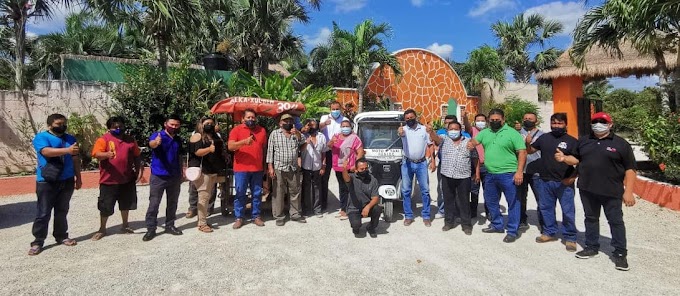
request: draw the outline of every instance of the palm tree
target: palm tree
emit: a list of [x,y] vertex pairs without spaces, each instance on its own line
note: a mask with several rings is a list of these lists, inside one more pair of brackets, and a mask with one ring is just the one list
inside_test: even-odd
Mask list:
[[561,53],[558,49],[551,47],[538,53],[532,61],[529,56],[529,48],[533,46],[538,46],[545,49],[547,40],[563,31],[563,25],[558,22],[546,20],[543,16],[536,14],[526,16],[522,13],[514,17],[512,23],[502,22],[500,21],[492,25],[492,30],[499,41],[499,46],[498,51],[505,64],[513,71],[513,76],[516,81],[524,83],[528,83],[534,73],[554,66],[558,57]]
[[[658,67],[658,75],[662,86],[668,82],[671,73],[668,67],[664,56],[664,52],[676,50],[678,64],[680,64],[680,7],[669,4],[679,1],[645,0],[611,0],[591,9],[578,24],[574,32],[574,42],[570,55],[576,65],[585,67],[584,58],[588,51],[594,46],[598,46],[621,58],[622,54],[621,47],[627,41],[640,53],[650,55],[654,57]],[[670,111],[669,96],[665,94],[662,98],[662,109],[666,112]],[[680,85],[676,84],[675,88],[676,106],[680,106]],[[675,79],[680,79],[680,67],[676,67],[674,74]]]
[[494,83],[498,83],[502,89],[505,84],[505,66],[496,50],[488,45],[484,45],[472,51],[468,56],[468,60],[459,67],[463,82],[466,88],[472,94],[479,95],[484,87],[484,78],[489,78],[494,80]]
[[584,85],[584,97],[591,100],[603,100],[610,90],[614,88],[606,79],[596,80],[590,81]]
[[342,29],[334,22],[333,27],[328,55],[322,63],[321,67],[322,71],[331,72],[335,69],[343,69],[343,67],[351,66],[351,77],[356,80],[359,97],[358,108],[358,112],[363,112],[363,96],[366,84],[375,63],[381,71],[386,66],[391,67],[396,76],[401,74],[401,68],[396,57],[388,52],[381,37],[391,37],[391,28],[387,23],[375,24],[370,20],[366,20],[355,26],[354,31],[350,32]]

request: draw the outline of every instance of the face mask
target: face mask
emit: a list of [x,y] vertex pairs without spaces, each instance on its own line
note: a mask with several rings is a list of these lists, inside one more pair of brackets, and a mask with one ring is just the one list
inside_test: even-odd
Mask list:
[[490,121],[491,130],[496,131],[500,129],[501,129],[502,125],[503,125],[501,121]]
[[552,135],[556,136],[554,137],[559,137],[565,134],[566,133],[566,129],[564,128],[552,128],[551,131]]
[[312,135],[317,133],[318,131],[318,129],[316,128],[309,128],[309,133],[312,134]]
[[283,129],[287,131],[291,131],[293,127],[293,123],[284,123],[282,126]]
[[51,129],[54,133],[59,134],[64,134],[67,129],[67,125],[62,125],[60,126],[55,126],[51,127]]
[[209,133],[213,133],[215,130],[215,126],[211,124],[205,124],[203,127],[204,132]]
[[417,124],[416,119],[408,119],[410,120],[406,120],[406,124],[410,127],[414,127]]
[[596,134],[604,134],[608,132],[609,131],[609,127],[607,124],[601,123],[597,123],[595,124],[591,124],[592,131]]
[[340,117],[341,113],[341,111],[339,110],[332,110],[331,112],[331,116],[336,119]]
[[349,135],[352,131],[351,127],[342,127],[341,130],[342,134],[345,135]]
[[368,170],[364,170],[366,171],[358,172],[357,171],[357,176],[363,179],[368,179],[370,177],[369,174]]
[[461,134],[461,132],[457,130],[450,130],[448,131],[448,135],[451,139],[455,140],[459,138]]
[[176,134],[179,130],[178,128],[173,128],[169,126],[166,126],[165,128],[168,133],[172,134]]
[[530,130],[528,129],[533,129],[535,127],[536,123],[532,121],[526,120],[524,122],[523,120],[523,125],[525,129]]
[[245,123],[247,127],[252,128],[256,126],[256,121],[254,120],[246,120]]
[[484,121],[478,121],[480,122],[475,122],[475,125],[477,129],[481,130],[485,128],[486,128],[486,122]]
[[110,133],[115,136],[119,136],[122,132],[123,131],[119,128],[116,129],[112,130],[110,130]]

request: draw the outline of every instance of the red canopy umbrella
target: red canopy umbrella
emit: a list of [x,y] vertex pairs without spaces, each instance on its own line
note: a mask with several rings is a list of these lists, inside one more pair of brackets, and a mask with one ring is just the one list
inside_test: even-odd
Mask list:
[[295,116],[299,116],[307,110],[302,103],[298,102],[281,101],[252,97],[230,97],[216,103],[211,109],[211,114],[219,114],[224,113],[233,115],[235,121],[240,121],[243,111],[247,109],[252,109],[260,116],[276,117],[287,113]]

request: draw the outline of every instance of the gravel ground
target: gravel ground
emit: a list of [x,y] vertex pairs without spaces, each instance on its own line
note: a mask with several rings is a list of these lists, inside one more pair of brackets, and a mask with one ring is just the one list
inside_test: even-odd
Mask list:
[[[57,294],[61,295],[106,294],[118,295],[143,294],[285,294],[337,294],[344,295],[371,294],[401,295],[418,293],[426,295],[445,294],[575,294],[676,295],[680,289],[680,255],[679,213],[666,210],[640,199],[635,207],[623,209],[628,232],[630,272],[617,271],[606,254],[610,254],[608,224],[601,220],[603,253],[598,259],[578,260],[559,243],[538,244],[533,241],[539,233],[534,225],[514,244],[502,243],[503,234],[483,234],[481,224],[476,224],[472,236],[465,236],[459,227],[446,233],[441,231],[443,219],[434,220],[432,228],[426,228],[419,217],[411,227],[404,227],[401,220],[390,224],[381,221],[377,238],[353,238],[348,221],[340,221],[330,214],[322,218],[310,217],[307,224],[289,222],[283,227],[276,227],[271,219],[263,229],[249,223],[237,232],[230,227],[234,219],[214,215],[208,220],[221,228],[210,234],[197,232],[195,219],[184,219],[183,214],[188,204],[185,182],[180,200],[178,227],[184,230],[184,236],[161,235],[149,242],[142,242],[145,210],[148,204],[148,187],[139,187],[139,209],[130,213],[136,233],[110,235],[97,242],[88,240],[99,225],[96,204],[97,190],[78,190],[72,199],[69,217],[71,236],[80,242],[76,247],[55,246],[34,257],[27,256],[35,210],[35,195],[14,196],[0,199],[0,238],[4,243],[0,248],[0,295],[29,294]],[[110,220],[109,232],[113,233],[120,227],[120,217],[117,212]],[[577,200],[577,219],[579,231],[584,231],[582,206]],[[530,223],[536,223],[535,211],[530,210]],[[529,209],[536,209],[531,196]],[[584,240],[581,232],[578,243]]]

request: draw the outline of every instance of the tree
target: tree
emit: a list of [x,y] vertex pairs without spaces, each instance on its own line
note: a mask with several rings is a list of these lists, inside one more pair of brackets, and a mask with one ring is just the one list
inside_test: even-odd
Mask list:
[[[639,53],[651,55],[656,61],[661,85],[665,85],[668,81],[671,73],[664,56],[664,52],[675,51],[680,63],[680,9],[677,5],[673,6],[671,2],[677,3],[679,1],[645,0],[611,0],[589,10],[578,24],[574,32],[574,43],[570,54],[575,64],[581,67],[586,67],[584,57],[593,46],[598,46],[610,52],[613,56],[622,57],[621,46],[628,41]],[[662,107],[665,112],[671,111],[668,96],[662,97]],[[680,84],[675,84],[676,107],[680,102]],[[676,67],[674,74],[676,80],[680,78],[680,67]]]
[[378,63],[378,67],[381,71],[386,66],[391,67],[396,76],[401,74],[401,68],[395,56],[388,52],[381,37],[391,37],[391,28],[387,23],[375,24],[370,20],[366,20],[355,26],[354,31],[350,32],[342,29],[334,22],[330,43],[327,56],[320,65],[321,70],[327,73],[332,73],[338,69],[343,69],[349,65],[352,66],[351,77],[356,80],[359,97],[358,107],[358,112],[363,112],[363,97],[366,84],[374,64]]
[[540,52],[531,60],[529,56],[529,48],[533,46],[538,46],[542,49],[546,47],[546,41],[564,30],[561,23],[553,21],[546,20],[543,16],[536,14],[526,16],[522,13],[514,17],[511,23],[503,22],[499,21],[492,25],[492,30],[499,41],[498,51],[503,61],[513,72],[513,77],[517,82],[528,83],[534,73],[554,66],[561,53],[559,49],[552,47],[546,49]]
[[604,100],[604,99],[613,87],[606,79],[596,80],[590,81],[584,85],[584,97],[591,100]]
[[505,66],[496,50],[490,46],[484,45],[472,51],[468,56],[468,60],[460,66],[460,73],[464,84],[469,93],[475,95],[479,95],[484,87],[484,78],[492,79],[499,84],[501,88],[505,86]]

